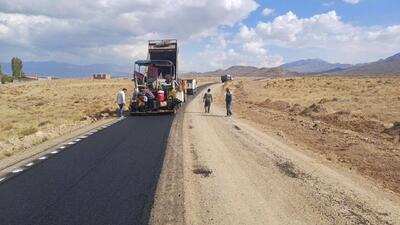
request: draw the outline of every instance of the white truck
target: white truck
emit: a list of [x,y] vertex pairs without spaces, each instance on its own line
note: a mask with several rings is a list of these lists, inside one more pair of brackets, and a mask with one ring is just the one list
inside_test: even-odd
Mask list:
[[194,79],[188,79],[186,80],[187,86],[187,94],[189,95],[193,95],[197,93],[197,81]]

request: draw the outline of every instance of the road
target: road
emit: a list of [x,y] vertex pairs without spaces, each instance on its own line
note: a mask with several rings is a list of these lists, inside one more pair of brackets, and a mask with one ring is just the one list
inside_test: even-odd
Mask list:
[[62,151],[37,164],[0,184],[0,225],[21,225],[30,224],[34,225],[75,224],[111,224],[116,225],[135,224],[147,224],[148,222],[158,178],[160,174],[170,128],[174,116],[164,116],[129,117],[105,129],[99,131],[67,147]]
[[[359,174],[333,164],[306,150],[299,148],[282,135],[265,132],[256,124],[241,118],[235,112],[233,117],[225,117],[223,93],[224,89],[221,84],[210,86],[214,95],[214,101],[209,114],[204,113],[201,93],[186,105],[183,121],[182,149],[176,148],[182,157],[183,177],[173,175],[180,167],[173,167],[173,170],[163,170],[162,176],[176,179],[160,179],[159,186],[172,187],[183,187],[183,199],[175,198],[184,202],[176,205],[184,208],[177,208],[176,212],[184,212],[184,217],[180,223],[164,214],[162,210],[152,212],[155,216],[155,224],[166,224],[164,218],[168,219],[169,224],[213,224],[217,225],[270,224],[282,225],[293,224],[306,225],[310,224],[327,225],[378,224],[400,224],[400,199],[398,195],[385,190]],[[159,194],[155,205],[167,206],[168,199],[162,200],[165,195]],[[167,157],[171,151],[167,151]]]

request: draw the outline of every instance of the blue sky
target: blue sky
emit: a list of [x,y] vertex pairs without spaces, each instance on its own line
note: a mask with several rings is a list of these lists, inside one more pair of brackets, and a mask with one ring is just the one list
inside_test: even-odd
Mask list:
[[[389,25],[398,24],[400,20],[400,13],[398,13],[400,9],[400,1],[396,0],[363,0],[356,4],[349,4],[339,0],[282,0],[276,1],[269,0],[271,1],[258,1],[260,7],[254,12],[250,14],[249,18],[245,20],[245,24],[256,24],[260,18],[260,14],[265,7],[275,9],[275,15],[281,15],[290,10],[294,12],[301,17],[309,17],[317,14],[321,14],[334,9],[343,19],[343,20],[351,23],[355,25],[367,26],[378,25],[384,26],[385,25]],[[272,19],[273,17],[268,18]]]
[[354,63],[373,61],[400,52],[400,2],[393,0],[274,0],[261,1],[247,0],[58,0],[2,0],[0,4],[0,61],[8,61],[15,55],[26,61],[59,61],[78,64],[111,63],[126,65],[132,64],[134,60],[146,57],[147,39],[177,38],[180,45],[180,68],[184,71],[206,71],[228,67],[232,65],[248,65],[260,67],[269,67],[278,66],[283,63],[306,58],[321,58],[331,62]]

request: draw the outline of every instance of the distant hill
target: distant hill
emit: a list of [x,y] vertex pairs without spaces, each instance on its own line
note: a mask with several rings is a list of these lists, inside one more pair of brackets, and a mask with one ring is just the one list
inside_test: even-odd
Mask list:
[[[123,66],[111,64],[101,64],[81,65],[77,65],[59,62],[54,61],[38,62],[28,62],[23,62],[23,70],[25,74],[34,75],[44,76],[65,77],[85,77],[90,76],[94,73],[107,73],[113,76],[129,76],[132,72],[132,68],[129,66]],[[11,67],[10,63],[2,63],[2,68],[5,73],[11,74]]]
[[333,73],[337,74],[366,75],[391,75],[400,74],[400,53],[397,54],[392,56],[385,59],[382,59],[375,62],[357,65],[341,71],[334,71]]
[[230,74],[234,76],[252,76],[273,77],[289,77],[302,75],[300,73],[289,71],[283,68],[278,67],[270,68],[259,68],[251,66],[233,66],[223,70],[218,70],[209,72],[199,73],[191,72],[193,73],[185,73],[181,75],[184,76],[219,76],[227,74]]
[[[195,72],[180,74],[184,76],[220,76],[226,74],[245,76],[281,77],[291,77],[295,76],[316,74],[335,75],[387,75],[400,74],[400,53],[390,57],[373,62],[354,65],[335,63],[330,63],[320,59],[306,59],[284,64],[279,67],[267,68],[259,68],[252,66],[233,66],[223,70],[222,69],[209,72],[199,73]],[[23,63],[25,75],[53,76],[61,78],[76,77],[86,77],[90,76],[94,73],[107,73],[113,76],[130,76],[133,69],[131,65],[100,64],[82,65],[77,65],[53,61],[39,62],[30,62],[28,61]],[[1,63],[3,72],[11,75],[11,68],[10,63]]]
[[318,73],[328,71],[333,71],[346,69],[351,67],[353,65],[349,64],[331,63],[330,63],[320,59],[304,59],[306,60],[301,60],[289,63],[284,64],[279,67],[281,67],[290,71],[301,73]]

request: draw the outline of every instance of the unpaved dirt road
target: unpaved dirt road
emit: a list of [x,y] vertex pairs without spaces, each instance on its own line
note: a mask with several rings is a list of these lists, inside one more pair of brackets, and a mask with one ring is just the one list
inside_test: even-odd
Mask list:
[[[170,142],[157,192],[151,220],[151,224],[304,224],[400,224],[400,197],[392,192],[383,190],[370,181],[355,173],[351,173],[327,161],[323,161],[308,151],[294,148],[281,139],[267,135],[239,118],[226,118],[221,100],[212,106],[211,114],[203,113],[202,93],[186,106],[185,111],[177,120],[183,122],[180,127],[176,121],[170,138]],[[213,91],[219,91],[223,87],[218,84],[212,86]],[[183,139],[177,139],[181,134]]]

